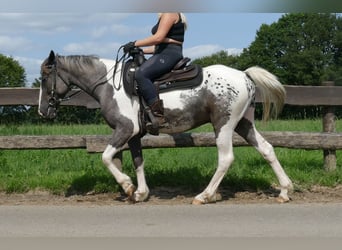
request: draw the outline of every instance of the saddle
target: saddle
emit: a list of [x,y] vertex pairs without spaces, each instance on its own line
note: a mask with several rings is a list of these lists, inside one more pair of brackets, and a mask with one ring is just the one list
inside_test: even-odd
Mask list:
[[[192,59],[185,57],[180,60],[173,68],[171,71],[163,75],[157,79],[153,81],[158,93],[168,92],[174,90],[192,88],[199,86],[203,80],[203,76],[202,67],[198,65],[194,64],[188,64]],[[140,59],[133,58],[125,62],[124,70],[123,75],[123,83],[126,93],[130,95],[130,96],[135,95],[139,96],[139,89],[134,77],[136,69],[139,67],[144,60]]]
[[166,92],[171,90],[180,89],[193,88],[201,84],[203,77],[202,68],[198,65],[188,64],[192,59],[185,57],[178,62],[170,72],[165,74],[157,79],[154,80],[154,84],[159,92]]
[[[200,85],[203,79],[203,72],[201,66],[193,64],[189,64],[190,59],[186,57],[181,59],[173,68],[172,70],[153,81],[159,95],[161,93],[174,90],[194,88]],[[147,131],[152,134],[157,135],[159,134],[159,129],[156,125],[156,121],[149,107],[148,107],[139,93],[139,89],[135,77],[135,72],[140,65],[146,60],[141,50],[137,50],[136,52],[130,54],[132,58],[125,62],[123,68],[123,84],[125,91],[130,97],[138,95],[141,103],[140,120],[139,120],[141,131],[140,133],[142,137]],[[147,128],[148,121],[152,122],[152,128]]]

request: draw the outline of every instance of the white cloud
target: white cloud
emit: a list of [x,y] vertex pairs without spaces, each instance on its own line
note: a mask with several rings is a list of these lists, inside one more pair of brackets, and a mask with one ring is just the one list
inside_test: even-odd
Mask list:
[[103,27],[98,27],[93,29],[91,32],[91,37],[95,38],[97,39],[102,37],[108,33],[109,31],[110,30],[108,26],[101,26]]
[[113,25],[109,25],[100,27],[96,27],[91,31],[91,35],[92,37],[97,39],[108,35],[109,34],[115,35],[115,37],[127,37],[132,36],[132,35],[137,37],[142,36],[146,36],[146,32],[151,28],[149,27],[144,27],[138,28],[140,27],[134,27],[121,24],[111,24]]
[[184,56],[189,57],[193,59],[199,58],[212,55],[220,51],[225,51],[229,54],[227,55],[239,55],[242,51],[244,49],[233,48],[229,48],[227,49],[219,45],[213,45],[207,44],[209,45],[201,45],[185,49],[184,50]]
[[226,48],[226,53],[227,51],[228,55],[234,55],[232,56],[239,55],[243,52],[243,49],[235,48],[228,48],[227,50]]
[[42,14],[10,13],[0,13],[0,23],[5,23],[4,27],[2,27],[0,32],[4,34],[16,34],[25,33],[28,31],[32,33],[33,32],[45,33],[48,32],[63,31],[67,30],[67,25],[68,23],[63,16],[52,14],[48,15],[46,14]]
[[103,23],[108,23],[109,26],[114,22],[127,18],[130,14],[104,13],[91,14],[75,13],[49,13],[45,14],[41,13],[0,13],[0,23],[5,24],[1,27],[0,34],[14,33],[16,34],[26,32],[29,30],[30,32],[45,33],[50,33],[50,34],[67,32],[76,28],[85,27],[89,26],[86,24],[92,25],[98,22]]
[[114,56],[117,50],[121,45],[122,44],[114,43],[109,43],[89,42],[85,42],[83,43],[71,43],[65,46],[63,49],[66,54],[80,54],[87,55],[92,54],[97,55],[101,57],[108,58],[114,58]]
[[123,34],[125,36],[130,35],[135,32],[132,32],[132,28],[125,25],[119,24],[114,24],[109,26],[110,25],[99,27],[95,27],[91,33],[92,37],[97,39],[107,35],[109,34],[118,35],[122,36]]
[[186,49],[184,49],[184,56],[186,56],[194,59],[199,58],[206,56],[208,56],[215,53],[225,49],[221,46],[217,45],[212,45],[208,44],[210,45],[201,45],[193,47]]
[[20,49],[21,50],[27,50],[31,49],[32,45],[31,41],[28,39],[21,37],[3,36],[0,35],[0,52],[2,51],[6,51],[7,53],[11,53],[16,51],[19,47]]
[[34,81],[35,79],[40,77],[40,68],[42,61],[43,60],[30,58],[24,57],[14,57],[14,59],[18,61],[21,66],[24,67],[26,75],[28,85],[31,85]]

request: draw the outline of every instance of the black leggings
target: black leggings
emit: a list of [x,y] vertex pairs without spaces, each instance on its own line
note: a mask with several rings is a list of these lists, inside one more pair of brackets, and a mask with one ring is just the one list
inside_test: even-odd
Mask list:
[[160,45],[156,48],[156,53],[152,56],[139,67],[135,74],[135,78],[138,84],[139,91],[148,105],[152,105],[158,98],[157,91],[153,83],[153,79],[154,80],[171,70],[183,56],[182,53],[182,46],[179,45],[170,44]]

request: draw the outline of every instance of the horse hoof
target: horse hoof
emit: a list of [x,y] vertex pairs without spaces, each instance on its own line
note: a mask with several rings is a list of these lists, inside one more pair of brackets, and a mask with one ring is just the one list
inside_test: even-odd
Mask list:
[[200,200],[195,198],[192,202],[192,205],[204,205],[205,203],[204,202]]
[[135,186],[132,184],[125,190],[126,195],[131,198],[135,197],[134,196],[134,193],[136,190]]
[[280,197],[276,197],[278,198],[276,199],[278,203],[286,203],[290,201],[290,200],[287,196],[287,198],[279,196]]
[[137,202],[143,202],[147,200],[149,196],[149,192],[148,191],[143,193],[140,193],[136,191],[134,194],[134,201]]

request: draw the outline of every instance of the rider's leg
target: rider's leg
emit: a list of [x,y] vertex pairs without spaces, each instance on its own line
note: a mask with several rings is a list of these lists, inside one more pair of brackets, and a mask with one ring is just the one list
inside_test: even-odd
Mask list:
[[155,54],[142,64],[136,72],[135,77],[139,87],[139,91],[143,97],[148,106],[150,107],[153,114],[157,119],[160,127],[161,126],[165,125],[164,111],[163,104],[159,97],[157,90],[152,82],[153,80],[170,71],[174,66],[182,57],[182,53],[172,53],[174,49],[171,45],[170,49],[166,49],[159,53]]

